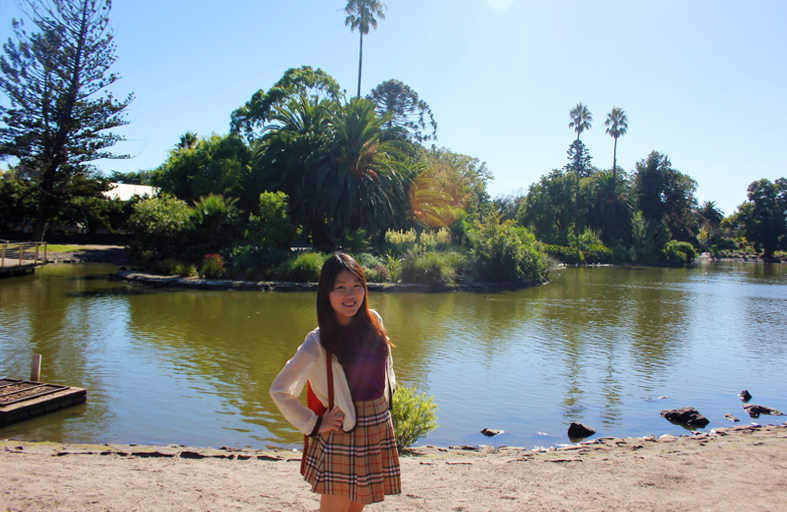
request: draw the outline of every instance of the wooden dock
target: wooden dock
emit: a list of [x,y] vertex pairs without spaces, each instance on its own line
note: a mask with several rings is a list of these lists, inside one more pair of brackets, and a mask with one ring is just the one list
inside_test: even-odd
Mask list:
[[36,267],[37,268],[46,263],[47,242],[15,242],[3,241],[0,245],[0,278],[5,277],[10,277],[29,274],[34,272]]
[[36,416],[86,402],[86,390],[74,387],[5,378],[0,380],[0,427]]

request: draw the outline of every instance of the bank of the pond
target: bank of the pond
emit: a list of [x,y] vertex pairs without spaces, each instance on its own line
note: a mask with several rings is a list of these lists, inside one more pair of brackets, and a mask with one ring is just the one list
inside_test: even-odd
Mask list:
[[[475,449],[420,447],[402,457],[403,492],[371,507],[377,511],[512,511],[516,510],[575,511],[627,510],[634,511],[710,511],[787,510],[787,424],[782,425],[733,427],[696,435],[631,438],[605,438],[555,449],[530,451],[519,448]],[[168,446],[106,445],[71,445],[0,440],[0,465],[6,469],[0,494],[0,509],[35,511],[105,510],[109,511],[254,510],[308,511],[318,508],[318,500],[298,474],[300,453]]]
[[[237,290],[294,292],[301,291],[317,291],[317,283],[306,283],[263,281],[246,281],[236,280],[206,279],[195,277],[164,276],[133,270],[122,270],[110,275],[110,279],[129,283],[171,288],[186,288],[210,290]],[[465,284],[443,287],[436,289],[425,285],[409,283],[367,283],[368,290],[378,292],[428,293],[433,292],[494,292],[515,290],[535,286],[539,286],[549,283],[548,278],[522,285],[504,284]]]

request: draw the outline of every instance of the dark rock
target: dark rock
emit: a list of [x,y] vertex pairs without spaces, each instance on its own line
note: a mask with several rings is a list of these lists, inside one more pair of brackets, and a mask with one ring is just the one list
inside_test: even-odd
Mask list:
[[741,400],[745,402],[749,401],[752,397],[748,390],[744,389],[744,390],[740,392],[738,396]]
[[746,404],[742,406],[749,416],[753,418],[758,418],[762,414],[768,415],[779,416],[784,415],[781,411],[768,407],[755,404]]
[[677,424],[701,428],[706,426],[709,422],[709,420],[700,414],[695,408],[687,407],[676,409],[665,409],[660,412],[660,415],[669,421]]
[[728,413],[724,415],[724,418],[728,419],[730,421],[735,422],[739,422],[740,420],[736,417],[733,415]]
[[485,428],[480,431],[480,432],[486,436],[491,437],[504,433],[504,431],[502,430],[498,430]]
[[573,440],[577,439],[578,440],[583,439],[592,435],[596,433],[596,430],[583,424],[575,422],[572,422],[568,429],[568,437]]

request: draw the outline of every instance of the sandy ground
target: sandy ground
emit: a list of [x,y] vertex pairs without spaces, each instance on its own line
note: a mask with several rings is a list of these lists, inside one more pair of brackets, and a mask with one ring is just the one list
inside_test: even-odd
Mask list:
[[[684,511],[787,511],[787,424],[778,425],[736,427],[693,436],[616,439],[606,438],[542,452],[511,448],[466,450],[423,447],[402,458],[403,493],[366,508],[371,511]],[[0,511],[313,511],[318,509],[318,499],[299,476],[299,453],[201,449],[170,446],[67,445],[0,440]]]

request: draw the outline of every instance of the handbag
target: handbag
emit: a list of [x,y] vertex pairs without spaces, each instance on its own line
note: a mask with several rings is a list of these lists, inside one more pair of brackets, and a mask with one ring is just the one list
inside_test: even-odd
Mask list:
[[[319,416],[321,416],[332,409],[334,405],[334,398],[332,360],[332,354],[326,351],[326,365],[328,384],[328,393],[329,403],[327,409],[318,398],[312,389],[311,382],[307,382],[307,407]],[[300,469],[301,474],[305,476],[306,466],[306,459],[309,447],[309,435],[304,434],[304,446]]]

